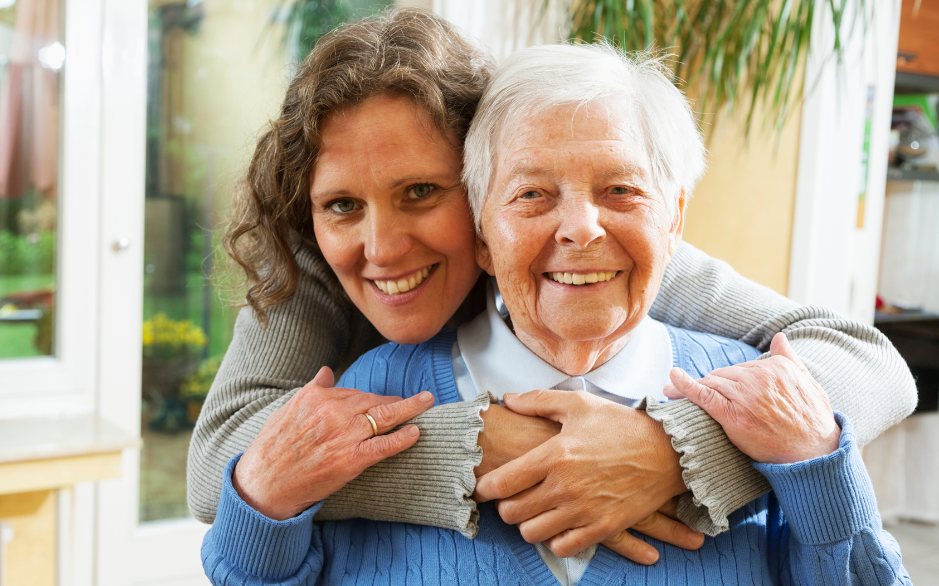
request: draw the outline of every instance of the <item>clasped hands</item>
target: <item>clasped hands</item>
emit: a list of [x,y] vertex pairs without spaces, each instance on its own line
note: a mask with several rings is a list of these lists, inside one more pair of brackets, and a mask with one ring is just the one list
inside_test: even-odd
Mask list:
[[[484,451],[475,496],[479,502],[495,499],[503,521],[518,525],[524,538],[531,543],[543,542],[557,555],[565,558],[598,541],[636,563],[653,564],[660,555],[652,546],[628,533],[627,527],[684,549],[697,549],[703,542],[703,535],[674,520],[677,495],[685,491],[678,459],[660,425],[643,413],[583,393],[563,391],[536,391],[522,395],[506,394],[503,401],[514,413],[492,406],[479,442]],[[835,422],[829,399],[781,333],[773,338],[770,358],[716,370],[697,382],[679,369],[673,369],[666,396],[690,399],[720,423],[731,442],[755,461],[779,464],[792,463],[826,455],[837,449],[841,430]],[[533,441],[533,446],[518,446],[519,441]],[[538,430],[536,416],[546,423]]]
[[[566,557],[598,542],[638,563],[653,564],[659,555],[655,548],[627,532],[628,528],[685,549],[697,549],[704,537],[675,520],[676,496],[685,491],[677,456],[661,426],[645,414],[579,391],[535,391],[521,395],[506,394],[504,401],[511,410],[493,405],[484,415],[486,426],[479,439],[485,457],[477,472],[476,500],[498,500],[498,512],[507,523],[517,524],[526,541],[544,542],[557,556]],[[404,400],[335,387],[332,372],[326,368],[271,416],[234,469],[233,486],[250,507],[273,519],[288,519],[335,492],[369,466],[412,446],[420,434],[415,425],[394,429],[432,406],[434,397],[427,391]],[[710,413],[739,449],[757,461],[784,464],[829,454],[837,448],[840,434],[827,396],[780,334],[773,339],[770,358],[717,370],[697,382],[675,368],[665,394],[673,398],[686,397]],[[375,419],[378,437],[365,413]]]

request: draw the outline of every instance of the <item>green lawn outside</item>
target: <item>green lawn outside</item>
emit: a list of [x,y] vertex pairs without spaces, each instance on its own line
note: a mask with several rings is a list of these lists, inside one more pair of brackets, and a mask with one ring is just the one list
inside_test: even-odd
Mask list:
[[[12,324],[6,323],[0,323],[0,359],[34,357],[43,355],[34,347],[33,342],[37,329],[35,324],[23,323]],[[55,282],[55,274],[43,274],[41,275],[30,275],[0,276],[0,299],[10,293],[24,291],[31,291],[54,288]]]
[[0,275],[0,299],[9,293],[23,291],[30,291],[53,288],[55,284],[55,274],[42,274],[40,275],[26,275],[4,276]]
[[[226,306],[219,298],[216,290],[199,271],[191,271],[187,276],[187,289],[182,295],[146,294],[144,300],[144,318],[148,319],[158,312],[166,313],[172,319],[192,320],[198,327],[203,327],[203,289],[209,287],[208,301],[210,306],[208,331],[205,332],[209,339],[207,356],[223,355],[230,342],[238,309]],[[0,324],[0,358],[32,357],[41,355],[33,346],[32,342],[36,332],[35,324]],[[0,298],[11,292],[28,291],[53,288],[55,284],[55,276],[51,274],[46,275],[0,276]]]

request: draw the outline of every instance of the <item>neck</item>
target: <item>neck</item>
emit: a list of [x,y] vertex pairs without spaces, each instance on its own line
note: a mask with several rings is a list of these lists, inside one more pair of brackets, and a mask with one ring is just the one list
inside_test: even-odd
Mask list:
[[574,341],[559,339],[553,339],[549,340],[529,335],[525,331],[515,330],[516,335],[522,343],[543,360],[558,370],[570,376],[577,376],[591,372],[609,360],[625,347],[631,337],[632,331],[626,334],[604,339],[583,341]]

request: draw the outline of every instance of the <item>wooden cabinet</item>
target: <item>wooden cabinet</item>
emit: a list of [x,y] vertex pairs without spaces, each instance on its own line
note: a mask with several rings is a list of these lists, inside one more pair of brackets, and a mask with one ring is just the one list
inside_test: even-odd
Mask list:
[[936,38],[939,34],[939,0],[902,0],[898,52],[897,71],[927,75],[939,76],[939,43]]
[[[60,561],[70,561],[73,515],[58,506],[60,502],[69,502],[68,495],[75,484],[120,478],[122,469],[122,453],[124,449],[138,447],[141,442],[92,414],[63,419],[25,420],[7,420],[0,422],[0,517],[12,538],[5,546],[5,559],[0,559],[0,586],[51,586],[72,581],[67,569],[58,567]],[[61,492],[66,498],[58,498]]]

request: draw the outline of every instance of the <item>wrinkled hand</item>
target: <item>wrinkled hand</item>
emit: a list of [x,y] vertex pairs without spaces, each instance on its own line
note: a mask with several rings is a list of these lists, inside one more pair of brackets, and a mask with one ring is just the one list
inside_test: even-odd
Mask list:
[[[387,432],[425,411],[433,405],[433,395],[426,391],[407,399],[369,394],[354,389],[334,388],[334,374],[324,366],[315,378],[268,418],[257,437],[246,450],[234,470],[233,486],[247,504],[270,519],[283,520],[293,517],[337,491],[368,467],[413,445],[419,437],[419,431],[413,424],[391,433]],[[375,438],[366,411],[375,419],[379,435]]]
[[505,407],[493,403],[481,415],[484,425],[478,436],[478,444],[483,452],[482,462],[473,470],[478,478],[529,452],[561,432],[561,424],[541,417],[534,417],[516,413]]
[[666,385],[665,394],[671,398],[688,398],[703,409],[722,426],[730,441],[755,461],[774,464],[789,464],[830,454],[838,448],[841,431],[834,418],[829,398],[795,353],[784,334],[778,332],[771,342],[771,358],[718,369],[697,382],[677,367],[670,372],[672,385]]
[[673,497],[685,491],[678,456],[660,425],[645,414],[583,392],[541,390],[519,395],[506,393],[504,400],[507,407],[519,414],[546,418],[563,424],[560,433],[524,455],[479,478],[475,495],[479,502],[499,499],[498,510],[505,523],[518,525],[523,537],[530,543],[542,542],[559,557],[568,557],[589,546],[601,542],[622,555],[640,563],[653,563],[659,558],[656,549],[624,531],[631,527],[648,535],[687,549],[695,549],[703,543],[702,535],[656,511]]

